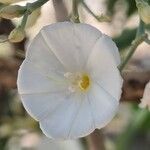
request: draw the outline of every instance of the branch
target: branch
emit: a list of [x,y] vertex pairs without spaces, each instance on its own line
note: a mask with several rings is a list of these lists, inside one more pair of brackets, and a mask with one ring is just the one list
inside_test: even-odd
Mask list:
[[49,1],[50,0],[38,0],[32,3],[28,3],[30,12],[32,13],[33,11],[45,4],[45,3]]
[[140,21],[139,26],[137,30],[136,37],[138,37],[146,32],[145,31],[144,23],[140,18]]
[[147,34],[145,34],[141,35],[141,36],[136,38],[132,43],[129,49],[129,52],[125,58],[122,62],[119,67],[119,70],[122,71],[130,59],[134,53],[137,47],[144,41],[145,41],[146,38],[147,40]]
[[[8,39],[6,39],[0,40],[0,43],[5,42],[9,40],[10,42],[15,43],[22,41],[25,37],[25,31],[24,31],[27,21],[28,18],[31,13],[35,10],[40,7],[48,1],[49,0],[38,0],[32,3],[27,3],[26,6],[13,5],[7,6],[9,7],[4,7],[1,12],[1,15],[4,16],[9,17],[6,19],[11,19],[15,17],[19,17],[23,15],[23,18],[20,25],[13,30],[11,32],[8,37]],[[11,13],[13,13],[13,17],[12,15]]]
[[99,16],[94,14],[92,10],[88,7],[86,3],[82,0],[81,2],[83,6],[95,19],[100,22],[110,22],[111,21],[110,17],[107,16],[102,14]]
[[[140,18],[140,21],[139,26],[137,30],[136,37],[137,37],[145,33],[145,24]],[[150,39],[148,37],[147,35],[147,37],[144,41],[148,44],[150,45]]]

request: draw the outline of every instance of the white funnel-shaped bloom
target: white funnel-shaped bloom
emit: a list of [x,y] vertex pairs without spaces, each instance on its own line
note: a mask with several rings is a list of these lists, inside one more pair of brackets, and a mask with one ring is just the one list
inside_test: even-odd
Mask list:
[[114,42],[108,37],[92,26],[85,24],[76,24],[69,22],[63,22],[54,24],[44,27],[31,43],[27,50],[26,57],[19,70],[17,85],[18,83],[18,90],[23,104],[28,113],[40,123],[40,127],[47,136],[54,139],[73,139],[85,136],[91,133],[94,129],[103,127],[110,122],[115,115],[117,110],[121,93],[122,81],[119,71],[117,67],[120,62],[120,58],[118,50]]

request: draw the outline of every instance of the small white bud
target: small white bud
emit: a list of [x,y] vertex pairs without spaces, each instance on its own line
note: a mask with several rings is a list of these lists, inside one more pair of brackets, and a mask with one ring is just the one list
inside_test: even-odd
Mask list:
[[139,12],[140,17],[145,24],[150,24],[150,5],[144,1],[137,1],[136,3],[138,10],[138,14]]
[[0,0],[0,3],[9,4],[16,3],[21,1],[25,1],[23,0]]
[[12,19],[17,17],[21,17],[24,13],[26,9],[25,7],[17,5],[11,5],[3,7],[0,11],[0,16],[1,18]]
[[25,37],[25,31],[19,27],[17,28],[16,28],[13,30],[11,32],[8,38],[10,42],[14,43],[22,41]]

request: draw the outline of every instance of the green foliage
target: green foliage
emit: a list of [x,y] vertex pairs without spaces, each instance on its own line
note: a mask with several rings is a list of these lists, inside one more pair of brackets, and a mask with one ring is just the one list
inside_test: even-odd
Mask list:
[[121,33],[122,34],[117,37],[114,37],[113,39],[121,52],[122,48],[123,49],[127,48],[132,42],[135,38],[136,34],[136,30],[138,29],[134,28],[135,29],[126,29]]
[[113,16],[114,12],[115,12],[114,9],[115,5],[118,0],[106,0],[107,10],[107,12],[108,14]]
[[5,138],[1,138],[0,141],[0,150],[4,150],[5,148],[6,143],[7,145],[7,140],[9,139]]
[[145,109],[141,109],[137,107],[134,108],[137,108],[133,110],[133,114],[131,119],[129,123],[126,128],[121,135],[120,134],[116,142],[116,150],[129,150],[130,147],[132,143],[134,138],[140,133],[138,132],[143,130],[141,129],[145,129],[149,130],[149,128],[145,128],[147,125],[148,120],[150,120],[150,113],[149,111]]
[[130,16],[131,15],[137,10],[135,0],[126,0],[128,4],[127,16]]

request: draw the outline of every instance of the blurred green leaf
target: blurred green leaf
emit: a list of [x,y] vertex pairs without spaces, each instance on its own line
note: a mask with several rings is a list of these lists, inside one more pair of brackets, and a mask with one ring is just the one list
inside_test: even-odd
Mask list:
[[4,138],[0,139],[0,150],[4,150],[7,142],[8,138]]
[[137,108],[137,111],[136,109],[134,110],[133,115],[129,123],[126,128],[121,135],[117,138],[116,145],[116,150],[129,150],[129,148],[131,144],[133,141],[134,137],[136,137],[141,129],[143,129],[143,127],[150,117],[150,112],[148,110],[144,109]]
[[122,34],[117,37],[114,37],[113,39],[120,51],[123,49],[128,47],[134,39],[136,35],[136,30],[138,29],[135,28],[133,29],[125,29],[122,33]]
[[128,5],[127,16],[130,16],[137,10],[135,0],[126,0],[126,1]]
[[114,12],[114,8],[116,3],[118,0],[106,0],[107,14],[108,12],[108,14],[113,16]]

